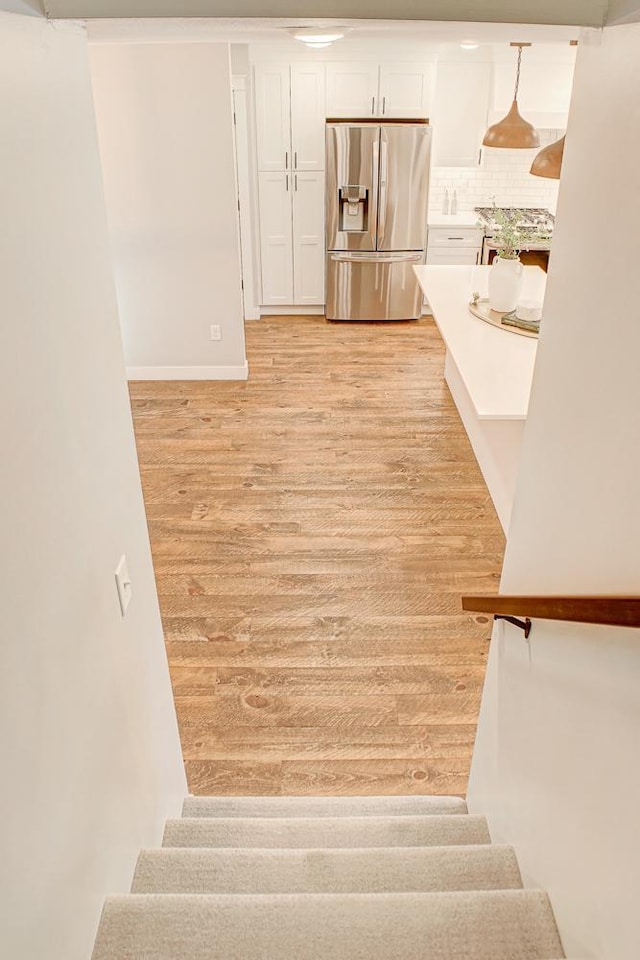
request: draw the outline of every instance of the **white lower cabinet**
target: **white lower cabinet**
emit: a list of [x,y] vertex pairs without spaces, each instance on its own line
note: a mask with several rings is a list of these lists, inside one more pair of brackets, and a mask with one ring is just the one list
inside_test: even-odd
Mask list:
[[263,172],[259,174],[259,202],[262,276],[262,303],[270,305],[293,303],[292,247],[290,174]]
[[441,248],[427,250],[426,265],[476,265],[479,260],[479,250],[471,248],[458,248],[451,251]]
[[450,227],[429,227],[426,263],[430,265],[476,265],[480,260],[483,238],[483,229],[475,227],[460,227],[454,225]]
[[325,300],[324,188],[324,173],[297,172],[293,174],[294,185],[293,198],[293,295],[295,304],[324,304]]
[[297,172],[259,174],[259,199],[263,305],[321,305],[325,303],[324,198],[324,172]]

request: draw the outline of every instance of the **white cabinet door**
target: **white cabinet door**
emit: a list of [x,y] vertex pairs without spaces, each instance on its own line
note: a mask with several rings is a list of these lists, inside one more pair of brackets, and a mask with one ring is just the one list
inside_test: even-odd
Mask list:
[[380,66],[380,93],[378,105],[378,115],[391,118],[428,118],[431,102],[431,77],[432,69],[428,64],[410,63],[387,63]]
[[292,173],[260,172],[259,177],[259,196],[262,284],[262,305],[293,304],[293,264],[291,211],[292,207]]
[[473,247],[478,250],[481,248],[484,235],[484,231],[480,228],[472,227],[462,227],[453,225],[440,227],[429,227],[427,244],[429,249],[440,247],[450,249],[458,247],[466,248]]
[[487,126],[491,75],[491,64],[487,62],[473,62],[446,61],[437,63],[433,126],[433,164],[440,166],[477,166],[480,161],[480,149]]
[[479,261],[480,252],[478,248],[452,248],[448,249],[443,247],[433,248],[427,247],[426,263],[429,265],[476,265]]
[[324,64],[305,64],[297,63],[291,65],[291,136],[293,155],[292,169],[300,171],[323,170],[325,165],[325,71]]
[[294,174],[293,218],[294,304],[325,304],[324,189],[324,173],[299,172]]
[[256,122],[258,166],[259,171],[283,171],[291,167],[290,116],[290,88],[289,65],[256,66],[255,77]]
[[[568,48],[564,53],[553,53],[559,59],[538,61],[531,58],[532,51],[524,50],[518,96],[519,110],[525,118],[539,128],[566,128],[573,82],[575,48]],[[506,114],[512,103],[515,83],[515,59],[510,62],[497,62],[494,67],[493,95],[490,121],[494,123]]]
[[331,118],[351,118],[355,119],[371,117],[376,115],[378,92],[378,65],[365,62],[346,63],[327,63],[326,68],[327,116]]

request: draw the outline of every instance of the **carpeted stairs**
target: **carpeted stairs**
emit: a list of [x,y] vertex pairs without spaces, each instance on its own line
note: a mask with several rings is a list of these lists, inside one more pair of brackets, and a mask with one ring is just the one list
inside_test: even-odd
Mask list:
[[162,849],[141,852],[130,895],[107,899],[92,960],[559,960],[564,954],[546,893],[524,889],[512,847],[492,845],[485,819],[468,815],[464,800],[442,797],[316,798],[187,798],[181,819],[167,822]]

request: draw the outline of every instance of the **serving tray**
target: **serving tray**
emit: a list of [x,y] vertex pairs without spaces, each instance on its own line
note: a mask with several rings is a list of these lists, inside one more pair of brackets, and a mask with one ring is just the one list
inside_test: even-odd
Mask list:
[[531,338],[538,339],[538,332],[530,331],[518,327],[502,324],[502,318],[508,314],[495,311],[490,308],[488,299],[481,298],[477,303],[469,302],[469,310],[472,315],[504,331]]

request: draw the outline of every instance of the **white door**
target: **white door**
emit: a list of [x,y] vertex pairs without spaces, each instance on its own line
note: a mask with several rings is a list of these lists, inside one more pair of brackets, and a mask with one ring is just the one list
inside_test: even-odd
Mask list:
[[325,304],[325,295],[324,192],[324,173],[299,172],[294,174],[293,216],[294,304]]
[[300,171],[324,170],[325,165],[325,71],[324,64],[307,64],[297,63],[291,65],[291,135],[293,155],[292,169]]
[[259,171],[284,171],[291,168],[290,117],[290,90],[289,65],[256,66],[255,75],[256,127],[258,166]]
[[431,104],[431,80],[432,68],[429,64],[410,63],[387,63],[380,66],[380,96],[378,106],[378,115],[391,118],[428,118]]
[[361,119],[376,115],[378,95],[378,64],[363,62],[350,63],[330,63],[326,64],[327,118],[346,118]]
[[478,166],[480,161],[480,150],[484,133],[487,127],[491,73],[491,64],[487,62],[467,62],[447,61],[437,63],[433,124],[433,164],[439,166]]
[[259,177],[259,199],[262,279],[262,305],[293,304],[292,198],[292,173],[260,172]]

